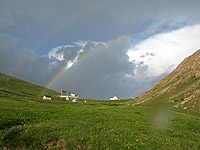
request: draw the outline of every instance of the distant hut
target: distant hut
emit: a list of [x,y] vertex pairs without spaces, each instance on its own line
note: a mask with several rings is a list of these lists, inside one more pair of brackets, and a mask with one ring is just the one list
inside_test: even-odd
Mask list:
[[73,99],[72,102],[78,102],[78,100],[77,99]]
[[112,96],[114,97],[110,97],[110,100],[116,100],[120,99],[116,96]]
[[79,98],[76,94],[70,93],[70,97],[73,98]]
[[70,100],[70,97],[66,97],[66,100]]
[[43,98],[45,100],[52,100],[52,97],[48,95],[44,95]]

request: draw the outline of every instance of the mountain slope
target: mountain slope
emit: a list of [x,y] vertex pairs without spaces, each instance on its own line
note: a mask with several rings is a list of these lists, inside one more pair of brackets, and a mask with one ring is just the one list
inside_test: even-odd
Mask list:
[[[136,105],[150,100],[155,100],[162,99],[166,101],[170,102],[176,107],[186,108],[189,107],[199,107],[200,99],[200,50],[197,50],[194,54],[184,59],[184,61],[178,65],[178,66],[175,70],[165,77],[156,83],[154,87],[149,91],[143,94],[131,102],[132,105]],[[187,107],[184,106],[187,104]]]
[[8,97],[10,98],[15,97],[19,97],[32,99],[36,99],[40,98],[41,100],[42,95],[46,94],[47,95],[55,96],[59,94],[58,93],[54,91],[41,86],[36,85],[22,80],[18,79],[17,78],[6,75],[0,73],[0,97]]

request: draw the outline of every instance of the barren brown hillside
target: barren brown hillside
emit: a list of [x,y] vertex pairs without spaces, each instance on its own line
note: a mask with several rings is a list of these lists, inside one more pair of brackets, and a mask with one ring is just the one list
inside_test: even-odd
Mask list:
[[156,83],[154,87],[149,91],[143,94],[137,98],[132,101],[132,105],[134,105],[146,102],[146,101],[154,99],[158,99],[160,96],[170,102],[174,102],[176,103],[175,107],[183,107],[184,103],[188,103],[192,104],[189,106],[194,107],[199,106],[200,96],[200,50],[197,50],[195,53],[188,57],[184,59],[184,61],[178,65],[178,66],[175,70],[165,77]]

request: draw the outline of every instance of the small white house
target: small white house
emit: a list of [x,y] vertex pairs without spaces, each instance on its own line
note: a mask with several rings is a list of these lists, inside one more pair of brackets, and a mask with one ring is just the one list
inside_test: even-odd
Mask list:
[[70,97],[66,97],[66,100],[70,100]]
[[43,98],[45,100],[52,100],[52,97],[48,95],[44,95]]
[[78,100],[77,99],[73,99],[72,102],[78,102]]
[[76,95],[72,93],[69,95],[72,97],[76,97]]
[[76,94],[70,93],[70,97],[75,98],[79,98]]
[[112,96],[114,97],[110,97],[110,100],[116,100],[120,99],[116,96]]
[[80,98],[75,94],[73,94],[71,92],[69,96],[65,96],[66,98],[66,100],[71,100],[75,98]]

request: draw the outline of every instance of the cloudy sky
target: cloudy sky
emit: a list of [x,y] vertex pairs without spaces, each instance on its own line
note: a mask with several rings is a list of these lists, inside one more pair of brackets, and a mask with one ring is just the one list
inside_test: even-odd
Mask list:
[[75,93],[81,97],[87,97],[101,99],[107,99],[112,96],[116,95],[122,98],[135,97],[148,90],[160,79],[169,73],[185,58],[200,48],[200,1],[198,0],[127,0],[56,0],[0,0],[0,72],[10,75],[59,91],[62,89]]

